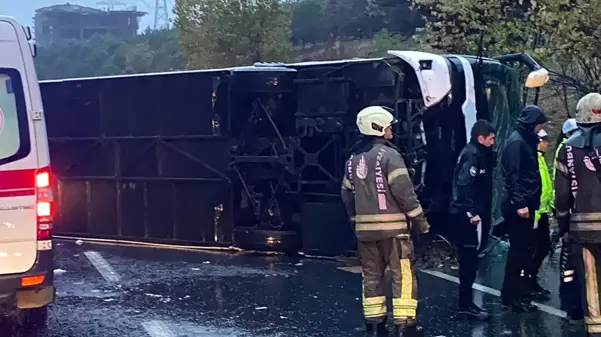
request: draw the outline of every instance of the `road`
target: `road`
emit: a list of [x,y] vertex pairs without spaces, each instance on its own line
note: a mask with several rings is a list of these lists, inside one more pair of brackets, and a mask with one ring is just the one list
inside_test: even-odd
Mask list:
[[[199,336],[208,337],[226,336],[271,337],[362,336],[361,295],[360,275],[355,268],[346,268],[333,261],[300,259],[281,256],[263,256],[217,252],[201,252],[93,244],[87,242],[80,245],[70,241],[57,241],[55,245],[57,298],[50,311],[47,329],[35,333],[24,331],[14,335],[20,337],[165,337]],[[453,319],[457,290],[453,271],[431,269],[419,271],[420,293],[419,318],[426,331],[426,336],[437,337],[489,336],[568,337],[582,336],[581,324],[571,323],[562,316],[557,298],[542,304],[540,313],[514,314],[503,311],[497,301],[502,273],[503,249],[499,247],[484,263],[475,298],[493,312],[493,318],[489,324],[460,322]],[[543,273],[548,274],[549,288],[557,290],[557,255],[546,265]],[[0,337],[11,334],[0,332]]]

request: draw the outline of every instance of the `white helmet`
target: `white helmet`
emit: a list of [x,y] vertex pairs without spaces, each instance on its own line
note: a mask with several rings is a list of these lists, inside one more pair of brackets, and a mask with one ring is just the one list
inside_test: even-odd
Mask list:
[[562,133],[565,134],[574,131],[578,129],[577,123],[575,118],[570,118],[565,121],[562,127]]
[[369,136],[384,136],[387,127],[397,122],[397,120],[391,113],[392,109],[380,106],[370,106],[361,110],[357,115],[356,123],[361,134]]
[[601,94],[597,93],[589,93],[583,97],[579,100],[576,107],[577,111],[576,119],[577,123],[582,124],[592,124],[601,122]]

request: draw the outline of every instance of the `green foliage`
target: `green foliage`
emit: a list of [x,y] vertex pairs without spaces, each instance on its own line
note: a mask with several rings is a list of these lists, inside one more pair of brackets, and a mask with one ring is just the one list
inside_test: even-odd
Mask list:
[[479,52],[479,42],[482,37],[483,55],[488,56],[499,54],[526,52],[560,74],[554,81],[554,85],[560,85],[565,97],[566,86],[580,94],[595,90],[601,90],[601,8],[596,2],[565,0],[510,1],[502,0],[412,0],[414,9],[424,16],[427,22],[421,41],[428,43],[435,48],[449,52],[475,54]]
[[372,51],[367,55],[370,57],[380,57],[385,56],[388,50],[419,50],[419,45],[410,37],[406,37],[399,34],[391,32],[387,29],[383,29],[373,35],[373,47]]
[[97,76],[155,72],[182,69],[184,65],[175,33],[172,29],[171,31],[148,31],[130,40],[124,41],[109,35],[101,36],[95,36],[88,40],[55,44],[49,47],[38,49],[38,55],[35,60],[38,76],[41,80],[50,79]]
[[538,20],[540,13],[544,8],[533,1],[487,0],[413,0],[413,8],[423,15],[427,22],[422,41],[428,43],[434,48],[454,53],[462,53],[477,54],[480,50],[485,55],[519,52],[538,52],[541,48],[546,46],[548,41],[543,35],[539,34],[541,27]]
[[325,24],[324,15],[323,1],[315,0],[305,0],[293,4],[291,24],[291,42],[297,45],[301,45],[309,44],[324,40],[326,36],[324,29]]
[[598,2],[555,0],[543,0],[544,9],[538,19],[546,34],[550,36],[553,42],[549,47],[549,53],[554,55],[554,59],[562,61],[567,74],[572,77],[568,82],[582,94],[592,91],[601,91],[601,7]]
[[181,0],[176,3],[174,10],[175,16],[175,26],[179,33],[180,43],[188,61],[188,67],[195,68],[207,68],[224,67],[251,64],[258,61],[285,61],[291,51],[290,34],[290,26],[291,16],[289,6],[277,0]]
[[292,42],[299,45],[312,44],[328,41],[334,39],[341,39],[345,40],[349,38],[362,39],[369,39],[377,32],[383,29],[406,36],[412,35],[416,28],[423,26],[423,21],[418,13],[410,9],[411,0],[300,0],[293,5],[292,20]]

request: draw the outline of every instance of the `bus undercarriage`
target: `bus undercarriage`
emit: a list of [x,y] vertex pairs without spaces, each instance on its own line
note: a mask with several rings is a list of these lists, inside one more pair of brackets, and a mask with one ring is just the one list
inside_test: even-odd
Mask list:
[[[242,248],[287,251],[303,251],[310,254],[335,255],[353,251],[355,240],[339,196],[344,163],[358,137],[355,122],[356,113],[367,105],[383,105],[393,108],[400,122],[394,126],[394,140],[412,171],[417,191],[435,231],[444,233],[446,209],[449,201],[454,163],[476,118],[493,120],[501,144],[510,131],[521,106],[522,80],[514,69],[497,60],[463,56],[442,56],[424,53],[391,51],[388,58],[283,64],[265,64],[221,70],[51,81],[41,82],[49,132],[52,160],[59,181],[57,231],[65,235],[195,245],[234,245]],[[139,169],[131,170],[133,156],[143,157],[152,154]],[[180,153],[177,157],[168,155],[169,151]],[[531,81],[540,82],[540,73]]]

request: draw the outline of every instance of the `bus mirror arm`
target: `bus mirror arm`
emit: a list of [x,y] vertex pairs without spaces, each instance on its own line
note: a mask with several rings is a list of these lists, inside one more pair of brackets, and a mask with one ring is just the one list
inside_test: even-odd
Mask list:
[[525,85],[528,88],[539,88],[546,84],[549,80],[549,75],[547,70],[539,65],[532,57],[527,54],[523,53],[518,53],[512,54],[498,56],[493,58],[505,64],[517,62],[528,67],[531,71],[528,75]]

